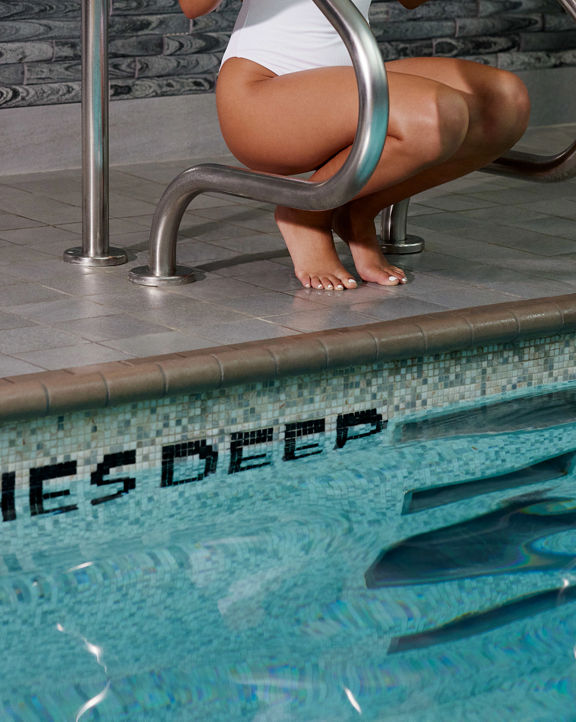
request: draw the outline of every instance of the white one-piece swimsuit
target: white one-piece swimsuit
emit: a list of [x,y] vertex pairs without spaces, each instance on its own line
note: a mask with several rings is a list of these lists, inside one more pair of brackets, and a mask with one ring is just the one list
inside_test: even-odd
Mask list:
[[[351,66],[351,60],[345,45],[336,31],[312,0],[244,0],[222,62],[233,57],[245,58],[257,63],[280,75],[315,68],[334,66]],[[354,3],[367,20],[371,0],[354,0]]]

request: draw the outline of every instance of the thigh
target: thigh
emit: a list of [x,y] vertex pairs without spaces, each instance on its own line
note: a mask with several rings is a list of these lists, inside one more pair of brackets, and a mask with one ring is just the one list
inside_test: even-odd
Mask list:
[[453,58],[405,58],[387,62],[386,67],[389,72],[409,74],[439,82],[467,94],[481,98],[488,97],[504,83],[508,82],[522,84],[518,77],[509,72],[471,61]]
[[[338,153],[352,144],[356,131],[358,115],[358,95],[355,75],[352,67],[328,67],[279,76],[248,60],[233,58],[224,63],[217,85],[217,105],[222,132],[230,149],[241,162],[255,170],[283,174],[295,174],[316,169]],[[400,140],[408,138],[416,147],[426,136],[418,131],[429,110],[432,115],[438,94],[456,91],[435,80],[413,74],[398,73],[391,69],[388,73],[390,103],[389,138]]]

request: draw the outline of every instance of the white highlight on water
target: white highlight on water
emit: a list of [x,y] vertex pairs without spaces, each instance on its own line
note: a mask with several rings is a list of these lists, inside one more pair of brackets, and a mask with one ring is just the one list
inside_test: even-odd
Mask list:
[[362,710],[359,704],[355,698],[351,690],[345,687],[344,690],[348,699],[350,703],[359,714],[362,714]]
[[[57,623],[56,627],[60,632],[70,634],[79,637],[82,641],[86,650],[94,656],[98,665],[102,667],[108,677],[106,665],[102,662],[103,649],[89,641],[81,635],[67,632],[61,623]],[[91,698],[82,705],[76,714],[74,722],[78,722],[87,711],[95,707],[103,701],[107,695],[110,687],[110,679],[107,679],[106,685],[98,694]],[[93,562],[89,562],[79,567],[88,566]]]
[[95,563],[91,561],[89,561],[77,565],[67,570],[69,572],[75,571],[78,570],[91,566]]

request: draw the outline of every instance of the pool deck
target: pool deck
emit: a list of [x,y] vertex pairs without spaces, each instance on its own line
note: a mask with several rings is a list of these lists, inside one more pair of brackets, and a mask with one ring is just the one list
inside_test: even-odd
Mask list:
[[[177,359],[207,357],[200,350],[262,340],[279,348],[288,336],[299,336],[299,344],[310,345],[318,332],[371,325],[415,317],[428,317],[439,312],[499,304],[505,318],[510,303],[516,319],[532,317],[539,304],[521,305],[528,299],[562,297],[560,305],[548,303],[547,328],[554,328],[555,320],[576,305],[576,246],[576,180],[553,184],[540,184],[479,173],[419,195],[411,203],[409,232],[425,238],[426,250],[422,254],[392,257],[409,272],[409,284],[389,289],[366,283],[354,291],[328,292],[302,289],[292,273],[290,260],[272,217],[271,205],[211,194],[197,197],[184,217],[178,249],[178,263],[195,267],[197,280],[189,285],[157,289],[132,285],[127,278],[129,268],[147,263],[148,230],[156,202],[168,182],[181,170],[200,161],[234,162],[230,157],[116,167],[111,171],[111,245],[125,247],[131,259],[127,265],[87,270],[61,261],[63,250],[81,244],[80,173],[75,171],[0,177],[0,276],[3,286],[0,314],[0,374],[3,391],[21,375],[32,382],[39,372],[112,363],[110,368],[133,368],[133,360],[174,353]],[[520,147],[549,154],[566,146],[576,136],[576,124],[530,130]],[[440,327],[457,325],[458,314],[441,314]],[[497,319],[499,305],[487,317]],[[346,258],[346,248],[339,242],[342,258]]]

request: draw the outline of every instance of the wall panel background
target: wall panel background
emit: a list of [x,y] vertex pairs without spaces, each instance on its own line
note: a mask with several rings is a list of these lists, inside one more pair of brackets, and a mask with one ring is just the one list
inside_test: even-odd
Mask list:
[[[524,70],[576,66],[576,25],[555,0],[433,0],[412,11],[405,10],[396,0],[375,0],[371,12],[371,25],[386,59],[423,55],[467,58],[512,70]],[[212,92],[220,60],[240,5],[240,0],[225,0],[216,12],[193,21],[186,19],[179,9],[178,0],[111,0],[110,35],[110,68],[111,96],[113,100],[154,98]],[[81,0],[0,0],[0,108],[10,108],[75,103],[80,101],[80,26]]]

